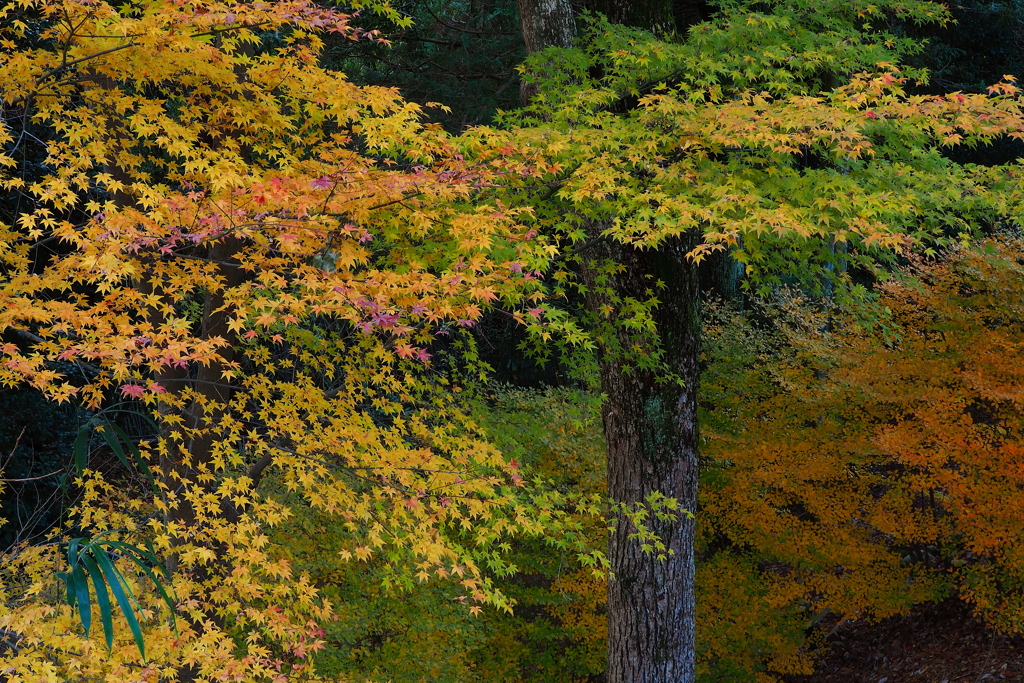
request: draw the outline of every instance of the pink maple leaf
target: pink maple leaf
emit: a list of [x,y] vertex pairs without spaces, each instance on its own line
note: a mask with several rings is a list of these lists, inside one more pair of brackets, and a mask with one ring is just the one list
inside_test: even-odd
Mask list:
[[127,397],[141,398],[145,392],[145,388],[143,386],[135,384],[125,384],[120,387],[121,395]]

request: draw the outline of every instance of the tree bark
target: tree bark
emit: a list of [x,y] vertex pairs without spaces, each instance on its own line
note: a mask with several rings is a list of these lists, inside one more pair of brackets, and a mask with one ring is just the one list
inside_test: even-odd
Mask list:
[[572,6],[568,0],[517,0],[520,16],[521,26],[527,53],[528,54],[550,47],[560,47],[567,48],[572,46],[576,36],[576,24]]
[[[569,0],[517,0],[522,31],[527,54],[531,54],[549,47],[569,48],[573,45],[577,32],[574,12]],[[537,92],[537,85],[523,80],[520,85],[520,102],[525,106]]]
[[711,296],[739,310],[743,309],[743,294],[741,287],[744,270],[743,265],[734,258],[730,249],[709,253],[699,266],[700,287],[702,294]]
[[[618,244],[603,245],[598,256],[626,266],[606,283],[599,283],[600,262],[590,262],[583,269],[588,311],[594,316],[616,298],[648,299],[658,280],[666,287],[655,292],[661,303],[654,313],[656,333],[642,337],[615,323],[600,341],[599,360],[602,391],[607,397],[602,411],[607,450],[607,482],[610,499],[636,510],[653,491],[677,500],[680,508],[691,513],[696,509],[698,454],[696,399],[699,368],[699,279],[696,266],[684,257],[694,240],[680,237],[668,241],[656,250],[639,250]],[[636,530],[621,512],[608,546],[611,575],[608,587],[608,683],[692,683],[695,674],[694,519],[690,513],[666,520],[650,520],[650,527],[666,545],[667,558],[660,559],[628,536]],[[659,348],[664,351],[664,366],[640,369],[635,361],[639,355],[654,353]]]

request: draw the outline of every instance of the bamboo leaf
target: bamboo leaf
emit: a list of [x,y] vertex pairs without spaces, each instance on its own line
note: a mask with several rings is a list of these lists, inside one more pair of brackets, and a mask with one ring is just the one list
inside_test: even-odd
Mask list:
[[67,554],[70,566],[73,568],[77,566],[79,562],[78,549],[79,545],[85,540],[81,538],[74,538],[69,541]]
[[104,440],[118,459],[126,468],[130,467],[129,462],[120,443],[114,434],[109,420],[104,420],[103,424],[103,428],[100,433]]
[[74,595],[72,605],[77,604],[80,618],[86,637],[89,637],[91,626],[91,605],[88,584],[88,579],[80,564],[73,567],[69,575],[68,593]]
[[89,439],[91,432],[91,421],[82,426],[78,431],[73,448],[73,454],[75,467],[78,473],[82,474],[87,466],[88,462],[88,451]]
[[111,421],[107,422],[116,437],[120,439],[129,450],[139,468],[143,473],[147,480],[151,484],[155,482],[153,475],[139,449],[131,440],[129,436],[119,427]]
[[89,572],[96,594],[97,605],[100,615],[108,650],[112,650],[114,632],[113,627],[113,613],[105,581],[101,571],[93,558],[88,553],[83,553],[80,557],[81,562]]
[[[145,660],[145,646],[140,624],[133,608],[133,603],[141,612],[141,608],[121,574],[111,561],[106,552],[98,546],[94,546],[94,552],[96,561],[106,578],[108,584],[128,624],[143,660]],[[108,649],[111,643],[108,638]]]
[[160,562],[150,540],[145,538],[146,549],[123,541],[102,541],[103,536],[116,530],[108,530],[90,540],[80,538],[70,539],[68,546],[68,558],[71,571],[56,574],[67,583],[67,600],[70,605],[79,607],[79,616],[88,638],[91,622],[91,608],[89,590],[90,577],[95,587],[97,606],[100,611],[108,646],[112,648],[113,630],[113,608],[108,590],[112,593],[131,630],[141,655],[145,659],[145,644],[140,622],[136,612],[141,613],[143,608],[122,573],[106,554],[113,549],[137,566],[153,583],[159,595],[171,613],[173,629],[177,632],[175,613],[176,602],[166,590],[163,578],[169,583],[171,576]]
[[145,539],[148,551],[123,542],[110,542],[108,546],[119,548],[125,556],[137,565],[155,585],[164,601],[173,612],[175,605],[174,601],[167,594],[160,579],[154,574],[153,568],[158,569],[168,582],[171,578],[165,567],[159,561],[154,550],[150,539]]

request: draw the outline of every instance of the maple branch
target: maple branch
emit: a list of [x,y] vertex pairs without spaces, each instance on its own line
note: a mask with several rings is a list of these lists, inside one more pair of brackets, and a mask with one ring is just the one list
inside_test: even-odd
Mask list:
[[[37,85],[41,84],[44,80],[66,68],[73,66],[79,63],[125,49],[138,46],[138,43],[133,40],[125,44],[90,54],[62,64],[45,72],[37,78]],[[190,34],[188,38],[194,38],[250,28],[256,28],[271,22],[265,21],[254,24],[246,24],[233,27],[227,27],[220,29],[213,29],[206,31]]]
[[[36,87],[42,85],[44,81],[68,68],[83,62],[140,45],[134,40],[122,45],[110,48],[63,63],[46,71],[36,79]],[[190,34],[188,38],[195,38],[210,35],[216,35],[227,32],[259,27],[271,23],[270,20],[253,24],[241,24],[237,26],[211,30]],[[32,97],[34,93],[16,98],[11,102],[12,106],[20,105]]]
[[423,195],[424,191],[417,191],[417,192],[402,196],[401,198],[369,207],[368,211],[372,211],[405,201],[405,200],[417,197]]
[[[43,338],[28,331],[12,327],[7,328],[17,335],[35,343],[43,343],[46,341]],[[74,360],[75,364],[82,370],[94,375],[101,373],[100,367],[78,360]]]
[[453,41],[443,41],[420,37],[413,35],[407,35],[407,31],[387,36],[387,40],[402,40],[412,42],[421,42],[446,46],[449,47],[458,47],[458,44]]
[[257,28],[272,23],[271,21],[267,20],[268,21],[259,22],[252,24],[240,24],[235,26],[213,29],[207,31],[191,34],[188,36],[191,38],[199,37],[209,35],[217,35],[228,32],[251,28]]
[[469,473],[465,471],[440,470],[414,467],[400,467],[386,468],[382,466],[365,466],[341,465],[299,453],[291,449],[278,445],[272,445],[273,448],[297,457],[319,463],[334,469],[345,470],[369,470],[390,469],[398,471],[424,472],[435,473],[443,473],[459,475],[468,475]]
[[19,336],[36,343],[42,343],[46,340],[28,331],[17,328],[8,328],[13,332]]
[[[417,197],[425,194],[424,191],[419,191],[398,197],[397,199],[392,200],[368,207],[367,211],[372,211],[389,206],[400,203],[409,199]],[[350,216],[348,214],[338,213],[324,212],[320,215],[328,216],[334,218],[346,219]]]
[[37,78],[37,86],[42,84],[46,79],[62,71],[67,68],[75,65],[101,56],[137,46],[136,42],[132,41],[123,45],[110,48],[64,63],[45,72]]
[[589,249],[606,239],[605,235],[600,235],[567,252],[558,255],[551,259],[548,268],[549,270],[558,263],[573,257],[588,249]]
[[195,260],[235,268],[240,268],[243,266],[239,263],[233,263],[225,261],[215,260],[210,258],[175,252],[176,253],[165,255],[161,255],[161,260],[170,260],[173,258],[181,258]]
[[4,628],[0,630],[0,653],[8,649],[13,650],[16,654],[20,649],[20,642],[26,637],[15,631]]
[[273,461],[273,452],[266,452],[250,469],[248,475],[252,481],[251,488],[254,490],[259,484],[265,471]]
[[544,194],[536,201],[539,203],[545,202],[549,200],[564,186],[567,181],[565,180],[558,181],[554,181],[547,184],[548,188]]
[[[229,389],[236,391],[241,389],[241,387],[206,380],[202,380],[194,378],[163,378],[157,381],[161,384],[165,384],[171,382],[182,382],[207,385],[220,388]],[[138,383],[137,379],[132,383]]]
[[[28,246],[32,249],[38,248],[44,246],[49,243],[60,239],[60,236],[56,234],[52,234],[48,236],[40,239]],[[76,228],[82,226],[75,226]]]
[[429,14],[441,25],[453,30],[463,33],[475,35],[497,35],[512,36],[517,34],[510,33],[487,31],[478,31],[450,24],[438,17],[426,4],[424,7]]

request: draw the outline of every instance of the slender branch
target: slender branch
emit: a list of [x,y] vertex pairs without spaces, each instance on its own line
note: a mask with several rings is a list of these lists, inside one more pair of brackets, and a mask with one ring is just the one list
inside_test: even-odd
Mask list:
[[[65,61],[60,65],[45,72],[36,79],[36,87],[40,86],[44,81],[68,68],[83,62],[140,45],[133,40],[124,44],[94,53],[69,61]],[[210,35],[216,35],[228,32],[259,27],[272,22],[267,21],[254,24],[247,24],[211,30],[189,34],[189,38],[195,38]],[[16,106],[28,100],[32,94],[17,98],[11,102],[11,106]]]
[[[192,378],[162,378],[157,381],[161,384],[172,382],[181,382],[207,385],[236,391],[240,389],[240,387],[232,385],[209,381]],[[128,383],[138,383],[138,380],[136,380]]]
[[256,28],[272,23],[271,21],[267,20],[268,21],[259,22],[252,24],[240,24],[235,26],[213,29],[207,31],[190,34],[189,37],[192,38],[200,37],[210,35],[217,35],[234,31]]
[[137,46],[136,42],[132,41],[128,43],[104,50],[64,63],[45,72],[37,79],[37,86],[51,76],[56,74],[67,68],[75,65],[101,56]]
[[37,343],[42,343],[46,340],[28,331],[17,328],[8,328],[13,332],[18,335],[30,341]]
[[233,268],[242,268],[241,264],[224,261],[209,259],[209,258],[176,252],[171,255],[162,256],[162,260],[170,260],[173,258],[181,258],[195,260]]
[[558,263],[573,257],[588,249],[589,249],[606,239],[605,235],[600,235],[569,251],[558,255],[551,259],[548,267],[549,269],[553,267]]
[[454,25],[447,22],[438,17],[430,8],[429,6],[424,6],[427,12],[441,25],[456,31],[463,33],[475,35],[497,35],[512,36],[517,34],[510,33],[487,31],[478,31]]
[[47,474],[34,477],[11,479],[6,479],[0,478],[0,482],[7,483],[16,483],[34,481],[47,478],[64,472],[65,470],[61,469]]
[[[44,343],[46,340],[26,330],[10,327],[8,329],[17,335],[26,339],[34,343]],[[74,360],[75,364],[84,372],[94,375],[100,374],[101,370],[100,367],[78,360]]]
[[386,468],[382,466],[361,466],[341,465],[299,453],[291,449],[278,445],[270,446],[275,449],[303,459],[313,461],[333,469],[346,470],[369,470],[390,469],[398,471],[426,472],[433,473],[443,473],[459,475],[468,475],[469,473],[465,471],[440,470],[411,467],[398,467]]
[[458,44],[453,41],[443,41],[420,37],[413,35],[409,35],[405,32],[401,32],[403,33],[393,34],[386,37],[390,40],[401,40],[409,42],[420,42],[441,45],[449,47],[458,47]]

